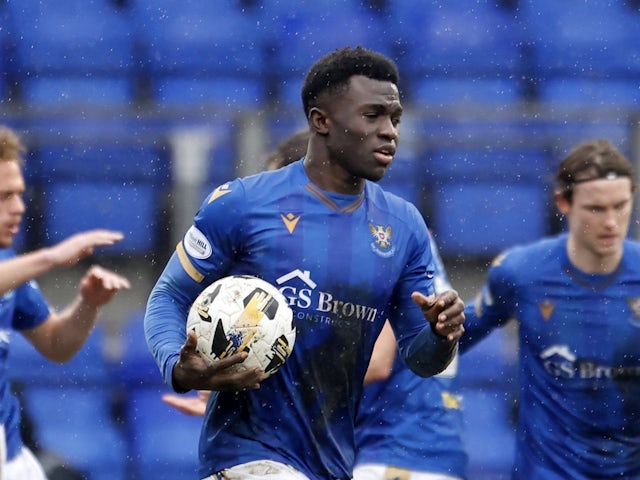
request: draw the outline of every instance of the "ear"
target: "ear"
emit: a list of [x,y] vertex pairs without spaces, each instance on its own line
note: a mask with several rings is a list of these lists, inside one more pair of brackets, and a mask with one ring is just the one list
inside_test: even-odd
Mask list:
[[561,191],[554,191],[554,199],[556,207],[560,214],[565,215],[569,212],[571,205],[569,201],[563,194]]
[[323,110],[317,107],[313,107],[309,112],[309,124],[312,129],[319,134],[326,135],[328,132],[330,120],[326,114]]

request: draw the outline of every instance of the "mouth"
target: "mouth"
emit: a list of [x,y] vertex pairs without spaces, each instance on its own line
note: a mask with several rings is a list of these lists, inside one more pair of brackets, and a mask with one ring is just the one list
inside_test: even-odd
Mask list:
[[391,146],[387,146],[385,147],[379,148],[374,151],[374,155],[378,162],[386,166],[388,166],[393,160],[395,153],[395,147]]

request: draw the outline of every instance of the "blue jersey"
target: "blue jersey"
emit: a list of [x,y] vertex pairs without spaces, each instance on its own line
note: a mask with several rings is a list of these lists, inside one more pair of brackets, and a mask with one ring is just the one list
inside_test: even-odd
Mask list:
[[188,309],[198,294],[212,281],[231,274],[253,274],[279,287],[293,308],[297,331],[295,347],[285,366],[262,383],[260,389],[242,392],[222,392],[211,396],[201,434],[200,449],[201,477],[229,467],[259,459],[269,459],[289,464],[314,479],[350,478],[354,459],[354,421],[364,376],[375,341],[387,317],[397,333],[401,353],[417,372],[426,375],[442,371],[455,348],[434,334],[410,296],[413,291],[433,293],[433,268],[426,225],[414,206],[368,182],[362,195],[341,195],[323,191],[309,181],[301,161],[280,169],[233,181],[214,190],[197,213],[193,227],[187,232],[150,295],[145,316],[145,336],[168,385],[186,335],[185,326]]
[[515,247],[493,261],[477,308],[467,306],[465,332],[460,347],[467,349],[494,328],[515,317],[519,323],[519,372],[520,378],[519,421],[513,479],[640,479],[640,335],[640,244],[625,240],[622,261],[615,271],[607,275],[586,274],[576,269],[569,260],[566,251],[567,235],[562,235],[524,247]]
[[[397,355],[389,379],[365,386],[356,424],[356,464],[382,464],[417,471],[446,474],[463,478],[466,474],[467,457],[462,438],[463,421],[459,397],[455,392],[454,385],[458,361],[454,360],[445,371],[434,377],[422,378],[411,372]],[[434,241],[430,241],[435,267],[434,283],[437,294],[451,287]]]
[[[30,281],[0,297],[0,422],[4,425],[5,429],[7,448],[7,459],[12,459],[20,450],[22,446],[22,440],[20,434],[20,404],[12,392],[6,366],[10,348],[12,331],[33,328],[45,321],[50,313],[48,305],[35,281]],[[16,257],[13,249],[0,249],[0,262]]]

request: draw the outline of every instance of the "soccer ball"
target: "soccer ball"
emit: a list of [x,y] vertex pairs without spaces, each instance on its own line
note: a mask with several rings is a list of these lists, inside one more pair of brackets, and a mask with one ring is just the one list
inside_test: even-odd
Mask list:
[[290,355],[295,343],[296,331],[293,321],[293,313],[284,296],[270,283],[253,276],[235,275],[217,280],[202,291],[191,306],[187,320],[187,331],[194,331],[197,337],[197,351],[204,358],[212,362],[242,351],[250,353],[245,361],[232,367],[238,371],[255,367],[262,369],[267,376],[272,375],[283,365]]

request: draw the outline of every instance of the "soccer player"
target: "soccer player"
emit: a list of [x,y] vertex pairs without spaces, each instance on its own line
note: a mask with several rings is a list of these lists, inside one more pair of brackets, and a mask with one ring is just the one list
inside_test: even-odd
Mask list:
[[[25,190],[25,184],[21,169],[22,155],[25,149],[16,133],[1,125],[0,130],[0,296],[0,363],[4,364],[11,347],[11,331],[18,331],[27,338],[44,357],[54,362],[67,362],[81,348],[93,328],[101,307],[112,299],[119,290],[130,287],[128,280],[115,273],[96,265],[91,267],[80,281],[78,295],[63,311],[57,312],[50,308],[34,279],[39,276],[58,267],[71,266],[92,253],[94,247],[111,245],[122,239],[121,233],[104,230],[98,230],[80,233],[52,247],[17,256],[12,246],[14,236],[18,233],[25,206],[22,197]],[[32,453],[23,445],[20,433],[20,407],[17,399],[12,393],[5,371],[0,376],[0,443],[3,456],[1,464],[1,479],[6,480],[45,480],[45,474]]]
[[[396,341],[392,330],[387,322],[376,342],[365,380],[365,386],[356,421],[356,462],[353,474],[353,480],[377,480],[400,479],[423,480],[460,480],[466,477],[468,458],[463,439],[463,421],[460,400],[454,389],[458,363],[457,358],[440,374],[427,378],[421,378],[409,370],[396,353]],[[436,293],[452,288],[434,241],[430,242],[435,266],[434,283]]]
[[[453,359],[464,328],[463,303],[453,289],[433,296],[433,265],[426,226],[415,206],[384,191],[375,182],[383,177],[395,153],[402,113],[396,66],[389,58],[366,49],[345,47],[327,55],[313,65],[305,78],[301,95],[311,134],[306,159],[283,168],[232,181],[215,189],[205,201],[151,293],[145,315],[145,337],[167,384],[180,393],[193,389],[213,390],[206,412],[200,443],[200,478],[271,478],[281,480],[351,478],[355,456],[354,418],[362,391],[362,384],[373,345],[388,317],[396,335],[403,360],[421,377],[441,373]],[[185,324],[189,308],[199,293],[212,281],[231,274],[253,274],[277,286],[288,296],[298,328],[292,355],[278,373],[266,379],[259,370],[230,373],[227,367],[246,358],[242,352],[209,365],[195,353],[195,335],[186,333]]]
[[466,332],[460,349],[468,349],[495,328],[516,318],[519,328],[519,422],[516,441],[516,454],[512,479],[521,480],[640,478],[640,302],[640,244],[627,239],[635,190],[635,175],[629,160],[607,141],[597,140],[577,145],[562,161],[556,175],[555,205],[566,219],[569,232],[528,245],[511,248],[494,260],[476,305],[466,308]]

